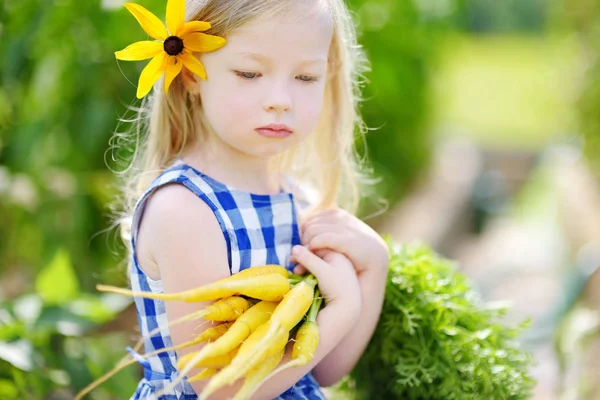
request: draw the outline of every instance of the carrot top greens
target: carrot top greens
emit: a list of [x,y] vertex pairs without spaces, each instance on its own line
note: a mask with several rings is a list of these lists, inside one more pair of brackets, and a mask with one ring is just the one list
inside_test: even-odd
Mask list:
[[493,399],[524,399],[530,397],[534,382],[527,370],[532,360],[528,353],[518,348],[515,338],[529,325],[528,319],[515,328],[508,327],[498,319],[507,310],[490,308],[478,300],[465,276],[456,271],[452,263],[438,256],[425,245],[396,246],[386,237],[390,253],[389,272],[383,309],[380,320],[370,344],[350,376],[339,388],[358,393],[358,399],[442,399],[446,400]]

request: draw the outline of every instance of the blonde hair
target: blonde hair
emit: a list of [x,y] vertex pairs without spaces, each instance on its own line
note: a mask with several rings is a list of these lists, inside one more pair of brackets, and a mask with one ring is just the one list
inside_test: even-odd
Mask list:
[[[360,92],[362,73],[369,69],[363,50],[358,44],[351,15],[342,0],[316,0],[318,5],[326,5],[331,12],[334,26],[332,40],[329,51],[329,66],[322,111],[315,132],[303,143],[275,157],[274,164],[278,171],[288,174],[293,180],[303,181],[316,189],[320,196],[312,211],[338,206],[355,215],[359,205],[359,182],[366,169],[361,172],[362,164],[366,165],[366,158],[360,159],[354,145],[356,133],[363,141],[366,129],[357,111],[361,99]],[[123,212],[117,222],[121,228],[121,236],[128,249],[130,244],[132,216],[137,201],[155,178],[178,158],[204,138],[209,127],[202,111],[201,99],[190,100],[179,75],[172,83],[167,96],[162,89],[164,77],[157,81],[151,94],[144,99],[135,119],[126,122],[133,122],[136,138],[145,133],[141,147],[136,146],[130,165],[121,173],[123,180],[120,202]],[[287,11],[298,4],[299,0],[204,0],[188,0],[186,5],[187,21],[196,20],[208,21],[213,26],[205,33],[225,37],[234,30],[255,19]]]

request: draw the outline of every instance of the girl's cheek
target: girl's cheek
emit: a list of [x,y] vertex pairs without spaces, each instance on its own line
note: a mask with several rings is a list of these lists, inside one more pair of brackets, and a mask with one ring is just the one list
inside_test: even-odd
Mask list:
[[305,111],[303,119],[311,132],[316,126],[318,122],[322,109],[323,102],[319,99],[313,96],[304,100],[305,107]]
[[[215,108],[219,126],[226,131],[244,131],[248,129],[248,125],[262,122],[257,120],[256,116],[257,114],[256,108],[251,106],[257,101],[250,96],[246,96],[239,94],[221,95],[215,99],[218,103]],[[254,126],[249,127],[253,129],[256,127]],[[231,117],[235,114],[235,118]]]

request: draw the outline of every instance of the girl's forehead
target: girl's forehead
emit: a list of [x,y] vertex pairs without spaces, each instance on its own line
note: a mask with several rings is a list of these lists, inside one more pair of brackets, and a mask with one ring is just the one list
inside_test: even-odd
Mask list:
[[333,24],[327,12],[313,12],[302,15],[301,13],[290,15],[273,16],[266,19],[258,19],[250,22],[232,31],[227,37],[227,45],[221,49],[230,55],[258,58],[262,55],[266,56],[273,53],[284,53],[290,56],[326,57],[333,34]]

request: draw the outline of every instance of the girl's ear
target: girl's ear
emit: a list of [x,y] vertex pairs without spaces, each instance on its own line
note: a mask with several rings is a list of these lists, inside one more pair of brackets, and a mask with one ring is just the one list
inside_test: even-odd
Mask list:
[[195,75],[184,66],[183,66],[181,71],[182,81],[184,86],[190,95],[199,95],[199,84]]

